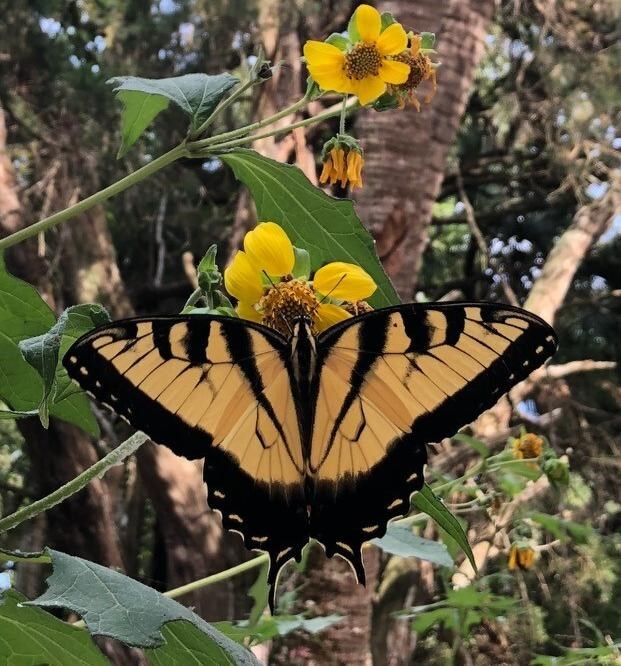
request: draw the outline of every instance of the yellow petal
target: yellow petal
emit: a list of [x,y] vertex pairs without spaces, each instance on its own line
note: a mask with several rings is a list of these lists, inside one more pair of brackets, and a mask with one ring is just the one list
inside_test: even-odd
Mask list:
[[308,65],[332,65],[342,63],[344,58],[343,52],[335,46],[329,43],[311,40],[306,42],[303,49],[304,55]]
[[234,297],[241,301],[252,303],[258,302],[263,294],[263,287],[260,273],[250,262],[244,251],[238,251],[232,261],[224,272],[224,281],[227,292]]
[[316,330],[320,332],[346,319],[351,318],[352,315],[339,306],[328,303],[324,303],[319,305],[315,314],[314,321]]
[[241,301],[239,301],[236,308],[235,307],[237,313],[240,318],[258,323],[260,323],[262,318],[261,314],[254,308],[252,304]]
[[353,150],[348,154],[347,163],[347,178],[351,184],[352,188],[358,187],[362,187],[362,181],[361,174],[364,161],[361,154],[354,150]]
[[376,42],[380,36],[381,24],[381,17],[377,9],[369,5],[363,4],[356,9],[355,16],[356,25],[362,41],[367,42]]
[[335,299],[351,301],[363,300],[369,297],[376,291],[377,287],[370,275],[359,266],[343,262],[332,262],[319,269],[314,276],[313,283],[315,290],[321,294]]
[[324,65],[308,66],[309,73],[313,79],[323,90],[344,93],[350,92],[349,87],[349,82],[344,72],[342,64],[337,65]]
[[396,55],[407,49],[407,35],[402,25],[398,23],[393,23],[385,29],[377,39],[377,47],[381,54],[385,56],[392,55]]
[[361,105],[363,106],[372,102],[382,95],[386,90],[386,83],[378,76],[370,76],[356,82],[356,90],[354,93],[358,98]]
[[330,178],[332,170],[332,161],[328,155],[326,160],[323,164],[322,171],[319,180],[320,184],[325,184]]
[[264,271],[271,276],[283,276],[291,273],[295,262],[294,249],[285,231],[278,225],[273,222],[263,222],[245,235],[244,242],[244,249],[250,262],[260,273]]
[[384,59],[380,67],[379,74],[380,78],[387,83],[394,84],[403,84],[408,78],[410,70],[410,66],[405,63]]
[[512,546],[510,550],[508,562],[508,569],[511,571],[515,570],[517,566],[517,548],[516,546]]

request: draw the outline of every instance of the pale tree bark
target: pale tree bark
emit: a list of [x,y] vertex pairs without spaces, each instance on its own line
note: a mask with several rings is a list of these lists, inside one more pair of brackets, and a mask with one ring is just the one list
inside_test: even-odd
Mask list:
[[394,0],[377,4],[379,10],[392,12],[407,29],[435,32],[437,36],[438,59],[443,64],[438,72],[438,92],[429,106],[423,105],[420,113],[412,108],[399,112],[378,113],[370,110],[360,115],[356,122],[356,134],[362,139],[365,150],[365,186],[356,195],[358,213],[377,239],[377,251],[403,300],[411,300],[414,293],[422,256],[428,240],[427,232],[432,214],[432,208],[443,179],[447,154],[453,143],[470,94],[475,68],[483,53],[486,29],[495,8],[495,0],[420,0],[416,2]]
[[[576,213],[572,222],[555,243],[544,264],[541,275],[535,282],[523,307],[553,324],[557,312],[563,303],[576,273],[584,259],[600,237],[611,225],[615,217],[621,213],[621,171],[612,171],[610,177],[609,189],[601,199],[581,207]],[[509,398],[503,397],[494,408],[484,413],[476,422],[475,429],[478,436],[485,438],[506,428],[512,413],[512,406],[524,398],[528,393],[532,385],[532,380],[527,380],[512,389]]]

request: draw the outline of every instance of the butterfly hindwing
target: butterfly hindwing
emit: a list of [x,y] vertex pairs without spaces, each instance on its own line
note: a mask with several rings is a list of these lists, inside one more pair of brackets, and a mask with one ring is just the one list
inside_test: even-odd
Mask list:
[[427,443],[440,441],[476,418],[481,412],[495,404],[499,397],[540,365],[557,349],[554,331],[538,317],[507,305],[449,304],[424,305],[412,304],[374,311],[330,328],[317,341],[319,370],[316,385],[317,400],[310,451],[309,467],[315,478],[309,535],[324,544],[328,556],[338,553],[351,563],[360,581],[365,579],[360,555],[363,542],[384,535],[388,519],[408,513],[410,493],[422,487]]
[[63,361],[70,375],[84,388],[157,442],[190,459],[205,458],[204,471],[210,507],[221,512],[224,526],[242,533],[247,548],[267,551],[271,558],[270,576],[273,582],[282,564],[293,557],[299,558],[302,548],[308,541],[306,505],[302,477],[304,466],[298,423],[287,366],[286,341],[271,330],[240,320],[222,317],[194,315],[135,319],[116,322],[86,334],[69,351]]

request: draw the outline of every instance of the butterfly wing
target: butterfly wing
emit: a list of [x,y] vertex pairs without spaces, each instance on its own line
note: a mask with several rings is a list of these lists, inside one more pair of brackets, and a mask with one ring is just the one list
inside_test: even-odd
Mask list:
[[337,553],[349,561],[362,583],[364,576],[360,550],[363,542],[384,535],[388,519],[408,513],[410,493],[422,487],[427,443],[440,441],[471,421],[553,354],[557,346],[554,331],[538,317],[516,308],[500,305],[451,303],[427,305],[410,304],[374,311],[330,328],[317,340],[318,358],[317,400],[309,465],[315,480],[314,497],[311,501],[310,536],[324,544],[328,557]]
[[154,318],[139,318],[116,322],[86,334],[70,348],[63,360],[70,376],[97,399],[106,404],[155,441],[190,459],[205,458],[204,477],[207,484],[209,505],[221,513],[224,527],[242,533],[247,548],[264,550],[270,554],[272,583],[283,564],[293,557],[299,558],[303,547],[308,541],[307,515],[302,474],[304,467],[297,416],[292,394],[285,351],[286,341],[279,335],[264,327],[232,318],[209,316],[175,316]]

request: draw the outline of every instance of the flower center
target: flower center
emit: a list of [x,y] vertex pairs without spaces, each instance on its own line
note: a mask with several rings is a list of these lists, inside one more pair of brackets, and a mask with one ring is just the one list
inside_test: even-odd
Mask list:
[[262,323],[276,330],[285,336],[289,337],[296,318],[302,316],[312,316],[317,307],[318,302],[312,289],[306,282],[294,279],[285,280],[269,289],[259,302],[259,306],[262,312]]
[[363,43],[358,43],[354,48],[345,55],[344,71],[346,76],[350,79],[360,80],[370,76],[377,76],[382,62],[382,56],[375,44]]

